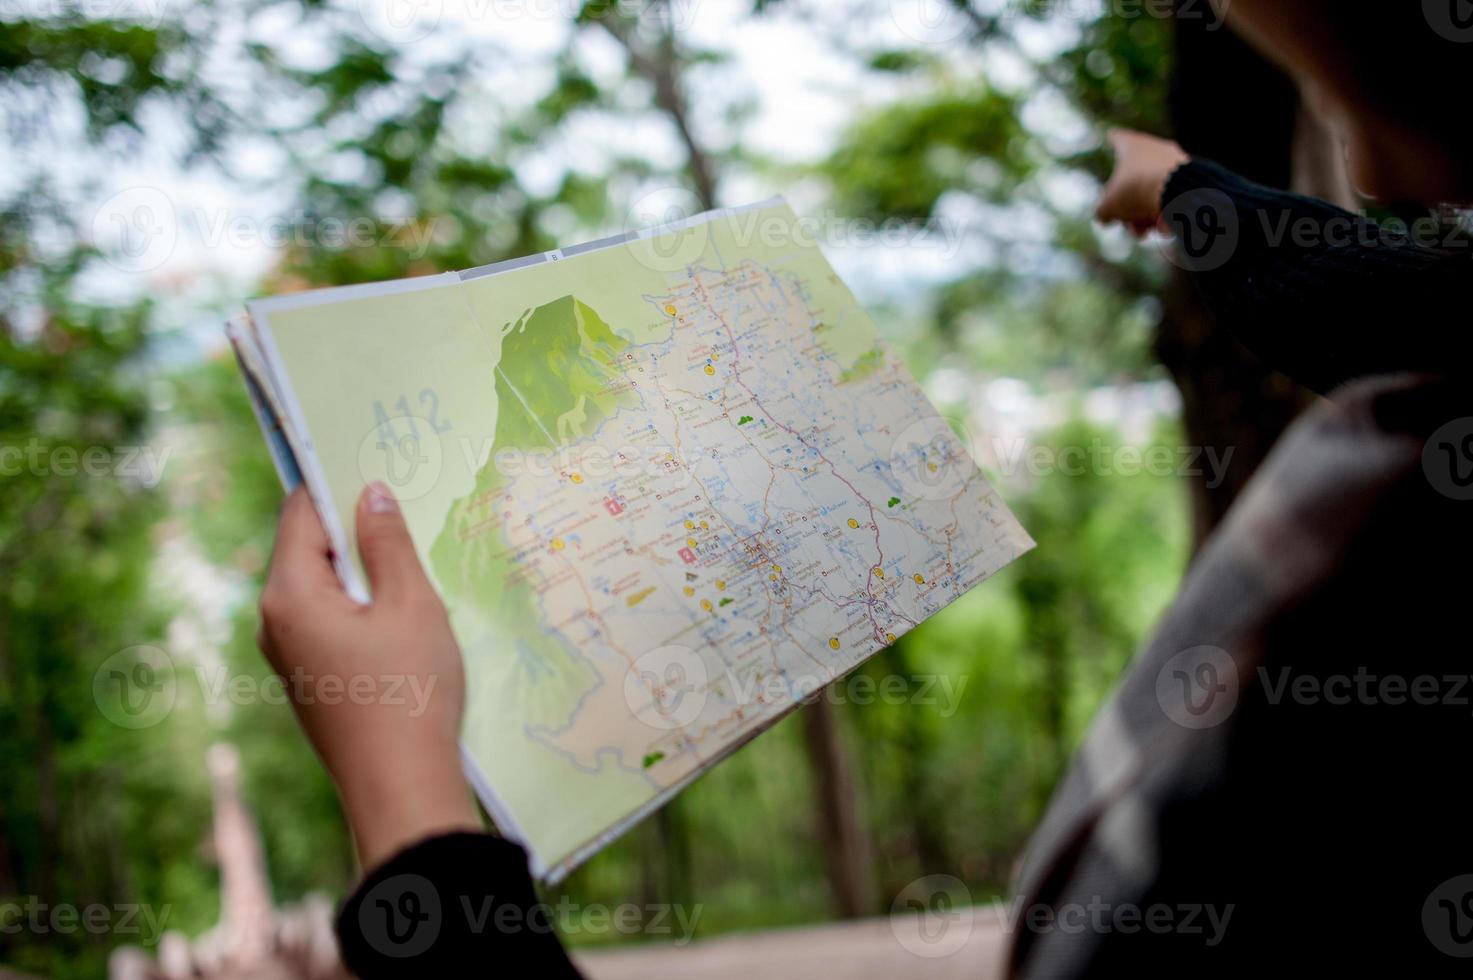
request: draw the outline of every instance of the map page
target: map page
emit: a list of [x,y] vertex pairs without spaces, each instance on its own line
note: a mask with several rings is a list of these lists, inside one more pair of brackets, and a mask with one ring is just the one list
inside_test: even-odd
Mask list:
[[305,479],[342,561],[339,570],[354,597],[369,598],[352,546],[356,497],[372,480],[388,483],[400,501],[421,559],[445,602],[465,658],[468,688],[463,742],[467,773],[502,832],[529,848],[536,876],[554,882],[746,741],[1032,547],[1029,538],[783,201],[712,213],[672,227],[462,273],[259,300],[231,335],[285,480]]

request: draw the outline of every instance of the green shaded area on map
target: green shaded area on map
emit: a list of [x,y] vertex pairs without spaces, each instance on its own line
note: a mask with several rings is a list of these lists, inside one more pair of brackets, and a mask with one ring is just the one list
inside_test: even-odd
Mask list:
[[879,347],[875,347],[862,355],[848,368],[842,371],[839,380],[841,384],[863,380],[874,374],[884,364],[884,351]]
[[493,455],[510,449],[535,452],[556,449],[587,436],[620,407],[638,400],[615,385],[621,379],[617,357],[628,346],[591,307],[570,295],[529,310],[504,328],[500,359],[494,371],[498,408],[493,454],[476,475],[475,490],[454,503],[430,551],[430,562],[451,612],[479,624],[479,628],[517,636],[517,656],[494,665],[476,664],[478,670],[498,669],[512,676],[478,678],[488,687],[519,700],[518,714],[531,725],[561,725],[581,694],[600,682],[597,672],[550,631],[540,627],[535,593],[499,533],[487,533],[485,525],[491,515],[486,494],[504,482]]
[[504,330],[501,358],[495,372],[498,410],[494,450],[557,448],[589,433],[617,408],[618,393],[608,389],[617,374],[617,357],[627,346],[592,308],[570,295],[528,311]]

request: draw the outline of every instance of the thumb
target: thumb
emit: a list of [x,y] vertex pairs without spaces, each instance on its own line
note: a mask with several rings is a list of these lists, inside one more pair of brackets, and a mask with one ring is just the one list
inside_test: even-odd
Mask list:
[[1112,150],[1117,156],[1122,153],[1128,144],[1133,133],[1129,130],[1122,127],[1112,127],[1107,130],[1106,139]]
[[417,590],[429,588],[401,510],[391,490],[384,484],[376,481],[365,489],[359,499],[356,518],[358,546],[363,564],[368,576],[374,601],[401,599]]
[[1104,186],[1095,210],[1095,219],[1106,224],[1123,221],[1131,222],[1138,218],[1131,209],[1129,188],[1123,176],[1117,172]]

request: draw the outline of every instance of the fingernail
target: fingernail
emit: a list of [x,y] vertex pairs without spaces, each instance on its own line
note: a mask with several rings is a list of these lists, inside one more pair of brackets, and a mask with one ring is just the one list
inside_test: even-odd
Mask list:
[[367,509],[372,513],[385,514],[398,512],[399,507],[389,487],[381,482],[374,482],[367,487],[366,494]]

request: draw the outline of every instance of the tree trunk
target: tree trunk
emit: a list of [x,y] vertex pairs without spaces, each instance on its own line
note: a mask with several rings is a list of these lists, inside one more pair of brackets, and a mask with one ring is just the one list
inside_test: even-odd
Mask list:
[[[1195,543],[1199,547],[1217,526],[1276,441],[1309,400],[1307,394],[1293,382],[1263,365],[1228,333],[1212,324],[1186,273],[1179,271],[1165,298],[1156,344],[1157,356],[1172,375],[1181,394],[1184,430],[1189,444],[1232,454],[1220,484],[1209,486],[1205,474],[1192,480],[1192,503]],[[1217,161],[1253,181],[1286,189],[1293,183],[1296,139],[1301,116],[1299,95],[1294,83],[1227,30],[1215,29],[1200,17],[1177,17],[1176,25],[1176,62],[1171,91],[1172,120],[1177,139],[1190,154]]]
[[[859,817],[860,806],[852,762],[838,735],[838,724],[831,705],[822,700],[802,709],[807,750],[813,764],[818,838],[824,842],[831,886],[839,915],[850,918],[871,911],[873,896],[873,847],[867,828]],[[635,20],[614,10],[597,17],[595,22],[621,45],[628,57],[630,70],[651,85],[656,106],[666,115],[687,152],[687,171],[699,204],[708,211],[718,206],[719,167],[692,129],[684,76],[687,65],[665,3],[660,4],[665,21],[657,38],[642,38]],[[659,854],[645,853],[645,889],[648,894],[662,877],[664,889],[683,895],[689,886],[688,836],[677,799],[662,810],[654,822],[653,843]]]
[[852,761],[841,736],[840,721],[832,702],[822,697],[802,710],[805,739],[812,767],[817,801],[818,832],[824,851],[836,911],[841,918],[857,918],[872,913],[875,891],[872,844],[861,811]]
[[[922,873],[930,874],[956,867],[939,814],[946,812],[946,807],[929,761],[935,757],[937,747],[933,730],[920,710],[913,706],[902,711],[901,730],[896,740],[901,755],[911,763],[905,766],[900,788],[910,817],[914,852]],[[890,646],[881,656],[887,672],[900,677],[913,677],[906,641]]]

